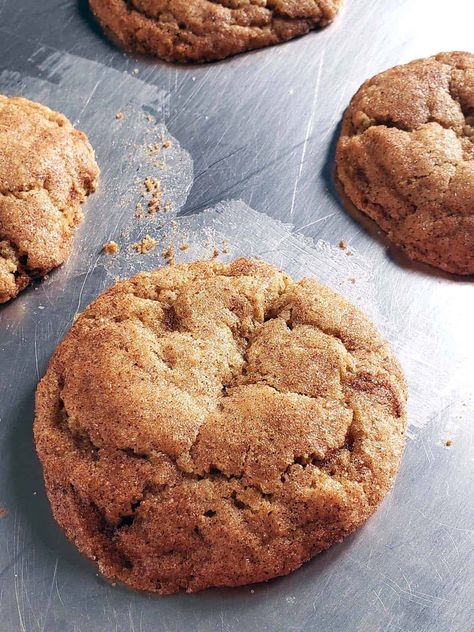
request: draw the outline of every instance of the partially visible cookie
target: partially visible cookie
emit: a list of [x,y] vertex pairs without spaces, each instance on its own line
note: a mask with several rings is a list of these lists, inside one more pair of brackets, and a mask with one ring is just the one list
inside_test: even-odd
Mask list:
[[81,203],[95,188],[99,172],[92,149],[84,133],[75,130],[66,117],[44,106],[20,97],[8,98],[0,94],[0,304],[14,297],[36,277],[44,276],[47,272],[63,263],[70,253],[72,239],[75,228],[82,219]]
[[167,593],[258,582],[289,573],[318,552],[341,540],[369,518],[392,485],[403,452],[406,421],[406,389],[402,372],[389,347],[364,314],[312,278],[296,282],[263,261],[241,259],[227,265],[209,261],[173,266],[138,275],[106,291],[78,318],[55,353],[37,392],[34,431],[38,454],[42,462],[46,488],[56,520],[79,549],[98,564],[103,574],[137,589]]
[[429,264],[451,273],[466,275],[474,274],[474,55],[466,52],[451,52],[416,61],[390,69],[365,82],[352,100],[344,118],[336,154],[337,175],[350,201],[377,222],[393,242],[402,247],[410,258]]
[[108,34],[125,48],[156,56],[168,61],[189,62],[200,62],[216,60],[245,51],[279,43],[307,33],[312,29],[326,26],[333,20],[342,4],[342,0],[223,0],[169,0],[165,2],[158,0],[89,0],[92,11]]

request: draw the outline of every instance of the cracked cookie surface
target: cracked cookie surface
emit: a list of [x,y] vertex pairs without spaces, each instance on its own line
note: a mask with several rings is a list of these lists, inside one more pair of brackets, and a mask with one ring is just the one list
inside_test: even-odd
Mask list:
[[404,447],[406,388],[401,370],[386,344],[366,316],[332,291],[309,278],[296,283],[275,268],[259,260],[238,259],[231,264],[204,262],[174,266],[141,274],[108,290],[83,312],[59,346],[37,391],[34,434],[54,517],[79,549],[98,564],[103,574],[137,589],[169,593],[184,589],[191,592],[214,586],[234,586],[266,580],[290,572],[358,527],[371,515],[392,484]]
[[449,272],[466,275],[474,274],[474,54],[461,52],[444,53],[390,69],[364,83],[353,99],[345,115],[336,153],[337,176],[351,202],[375,221],[395,244],[403,248],[409,257]]
[[82,219],[81,204],[89,193],[94,190],[99,171],[95,161],[93,151],[86,137],[82,132],[75,130],[66,117],[44,106],[20,97],[7,97],[0,94],[0,303],[6,302],[17,295],[34,278],[44,276],[47,272],[63,263],[70,253],[72,238],[76,227]]
[[333,20],[341,6],[343,0],[125,0],[89,0],[92,11],[107,33],[123,47],[159,57],[167,61],[190,62],[200,62],[216,60],[245,51],[279,43],[307,33],[312,29],[326,26]]

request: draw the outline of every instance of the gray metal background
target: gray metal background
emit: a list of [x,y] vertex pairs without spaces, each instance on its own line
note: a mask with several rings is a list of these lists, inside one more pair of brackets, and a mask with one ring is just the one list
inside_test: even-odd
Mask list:
[[[444,50],[474,49],[474,8],[472,0],[350,0],[332,27],[287,44],[207,66],[182,67],[127,57],[104,39],[90,17],[86,0],[0,0],[0,81],[0,90],[21,93],[58,107],[89,134],[103,170],[101,189],[90,199],[72,260],[35,289],[31,288],[0,311],[0,505],[9,512],[0,521],[0,631],[34,631],[246,631],[463,632],[474,629],[473,418],[474,344],[472,330],[474,299],[472,281],[452,277],[409,263],[392,251],[368,222],[361,222],[344,211],[334,191],[331,177],[334,143],[342,112],[361,81],[387,67]],[[375,299],[380,322],[401,358],[410,383],[410,436],[396,487],[364,529],[287,577],[253,587],[163,598],[139,594],[107,584],[64,538],[50,516],[31,436],[34,388],[52,352],[76,314],[113,279],[97,255],[102,243],[115,235],[134,205],[125,200],[130,168],[120,157],[124,132],[138,138],[141,130],[129,121],[113,141],[114,112],[128,106],[147,83],[152,91],[137,104],[150,100],[152,110],[194,160],[194,184],[180,215],[199,215],[184,221],[191,241],[218,217],[221,234],[231,241],[234,254],[266,254],[297,275],[311,273],[334,285],[332,246],[344,239],[361,259],[368,281],[355,299],[371,313]],[[268,218],[235,205],[209,215],[200,212],[226,198],[239,198]],[[44,70],[41,60],[55,54],[67,52],[67,69]],[[294,229],[320,241],[318,249],[307,245],[271,219],[292,223]]]

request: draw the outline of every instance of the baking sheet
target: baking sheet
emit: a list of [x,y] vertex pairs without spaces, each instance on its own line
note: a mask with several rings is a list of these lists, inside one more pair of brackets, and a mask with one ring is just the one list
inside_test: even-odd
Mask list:
[[[71,0],[0,0],[0,91],[39,100],[60,110],[89,135],[103,172],[99,189],[90,199],[69,262],[0,310],[0,506],[7,511],[0,520],[0,631],[79,631],[311,631],[418,632],[470,630],[474,619],[473,432],[474,339],[471,332],[474,297],[472,280],[456,278],[407,262],[369,225],[344,210],[332,184],[332,159],[339,121],[352,94],[364,79],[396,63],[450,49],[473,49],[473,2],[454,0],[441,10],[428,0],[351,0],[332,27],[285,45],[242,56],[214,65],[181,67],[125,56],[102,37],[89,16],[86,2]],[[173,243],[179,261],[211,255],[216,247],[224,260],[240,255],[260,255],[297,277],[313,274],[363,308],[388,336],[406,371],[410,389],[408,445],[395,488],[363,529],[289,576],[258,586],[160,598],[109,585],[67,542],[51,518],[31,437],[34,389],[53,350],[78,312],[118,277],[165,264],[162,254]],[[143,180],[149,175],[161,181],[168,212],[136,219],[136,205],[143,197]],[[158,243],[149,254],[137,255],[130,246],[149,233]],[[157,158],[147,148],[162,139],[171,139],[172,146]],[[101,254],[101,246],[112,238],[120,244],[121,252],[112,257]],[[342,238],[348,245],[351,256],[337,246]]]

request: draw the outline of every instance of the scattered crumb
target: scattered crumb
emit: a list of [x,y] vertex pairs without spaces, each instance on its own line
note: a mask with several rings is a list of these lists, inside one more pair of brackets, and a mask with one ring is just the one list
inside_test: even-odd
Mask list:
[[172,208],[172,204],[170,200],[167,200],[164,206],[165,212],[169,212]]
[[453,440],[449,439],[445,441],[445,446],[447,447],[451,447],[453,444]]
[[152,214],[156,213],[161,210],[161,205],[162,191],[160,182],[157,179],[150,176],[147,176],[144,183],[146,192],[150,193],[150,197],[147,203],[148,213]]
[[144,214],[144,208],[142,203],[140,202],[139,201],[136,205],[135,210],[135,217],[139,219],[143,218]]
[[120,111],[116,113],[115,118],[118,120],[123,120],[125,117],[124,113]]
[[154,118],[151,114],[147,114],[146,117],[148,122],[154,122]]
[[213,251],[213,258],[217,258],[219,255],[219,250],[215,247]]
[[181,243],[179,246],[179,248],[181,251],[185,251],[189,248],[189,244],[185,243]]
[[353,284],[357,283],[356,282],[356,278],[352,277],[348,279],[350,280],[349,281]]
[[3,518],[5,518],[8,514],[8,510],[6,508],[2,507],[0,507],[0,519]]
[[166,149],[170,148],[172,146],[172,142],[171,139],[168,139],[164,141],[162,145],[163,148]]
[[177,221],[173,219],[171,222],[171,226],[173,230],[173,232],[175,232],[177,228]]
[[144,184],[146,191],[150,192],[154,190],[158,184],[158,181],[150,176],[147,176],[144,182]]
[[224,239],[222,242],[222,252],[223,254],[227,254],[229,252],[228,248],[228,244]]
[[133,244],[132,247],[137,253],[141,254],[145,254],[149,252],[156,247],[157,241],[149,235],[147,234],[142,240]]
[[163,141],[163,138],[161,142],[152,143],[148,145],[148,150],[151,160],[151,164],[156,167],[160,169],[166,169],[167,167],[165,162],[160,155],[163,148],[167,148],[171,146],[171,141]]
[[106,243],[105,243],[103,247],[103,252],[107,254],[114,254],[118,253],[120,249],[118,244],[114,241],[110,241]]
[[174,246],[171,244],[166,250],[161,253],[163,258],[165,258],[169,264],[173,264],[174,262]]
[[345,251],[346,255],[348,256],[352,256],[353,253],[352,252],[348,250],[348,246],[346,242],[344,240],[340,240],[338,245],[341,250]]

